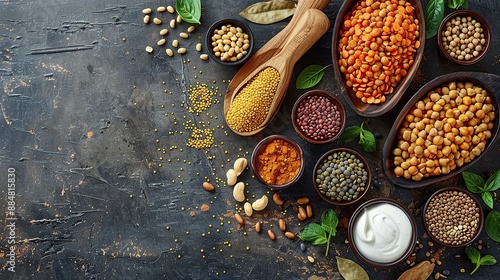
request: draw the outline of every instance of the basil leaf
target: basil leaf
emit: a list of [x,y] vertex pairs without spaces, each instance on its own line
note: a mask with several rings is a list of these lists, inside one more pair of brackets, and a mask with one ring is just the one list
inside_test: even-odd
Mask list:
[[477,264],[479,263],[480,259],[481,258],[480,253],[476,248],[469,246],[465,248],[465,251],[467,255],[472,262],[472,263]]
[[474,173],[468,172],[462,172],[462,176],[466,184],[468,190],[474,193],[482,193],[483,191],[483,186],[485,185],[484,180],[482,177]]
[[328,67],[332,65],[330,64],[331,65],[324,66],[324,67],[320,65],[311,65],[302,70],[298,76],[296,82],[296,88],[299,89],[305,89],[310,88],[316,85],[320,82],[323,77],[324,73],[324,70]]
[[196,23],[201,24],[200,20],[201,16],[201,0],[176,0],[176,10],[183,20],[189,23]]
[[444,0],[430,0],[427,4],[424,17],[425,17],[426,33],[426,38],[428,39],[436,35],[440,24],[443,20],[444,16],[445,5]]
[[485,192],[486,191],[495,191],[499,189],[500,187],[500,170],[499,168],[486,182]]
[[288,17],[293,15],[295,11],[295,3],[291,1],[268,1],[264,2],[258,2],[251,5],[244,9],[239,15],[252,22],[259,24],[269,24],[273,23],[278,22]]
[[334,236],[336,235],[336,228],[338,224],[338,217],[336,213],[331,209],[329,209],[323,213],[321,217],[321,222],[322,220],[321,226],[323,230]]
[[340,136],[339,139],[340,141],[345,143],[353,141],[359,136],[362,130],[362,128],[358,126],[351,126],[347,128],[346,128]]
[[327,241],[326,234],[322,227],[319,224],[315,223],[311,223],[302,229],[299,233],[299,237],[304,241],[312,243],[314,245],[325,244]]
[[485,230],[488,236],[492,239],[497,242],[500,242],[500,212],[495,210],[492,210],[488,215],[485,221]]
[[376,141],[374,136],[373,133],[367,130],[362,130],[360,134],[360,139],[359,143],[363,148],[366,152],[375,152],[376,150]]
[[493,198],[490,192],[483,192],[481,195],[484,202],[488,207],[493,208]]
[[486,255],[482,257],[481,256],[480,263],[482,265],[490,266],[493,265],[497,263],[497,261],[494,256],[490,255]]

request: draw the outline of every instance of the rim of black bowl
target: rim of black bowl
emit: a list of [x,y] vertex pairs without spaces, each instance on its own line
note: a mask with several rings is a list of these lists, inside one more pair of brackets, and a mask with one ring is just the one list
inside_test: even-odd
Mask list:
[[[422,187],[440,182],[458,174],[471,166],[482,158],[496,141],[499,134],[499,114],[500,116],[498,100],[494,93],[500,91],[500,76],[494,74],[478,72],[455,72],[439,76],[422,86],[405,105],[401,110],[396,119],[389,133],[384,145],[382,153],[382,166],[385,177],[388,181],[397,186],[402,188],[413,189]],[[485,149],[480,155],[475,157],[472,161],[459,167],[447,174],[442,174],[438,176],[432,176],[419,181],[415,181],[401,177],[397,177],[394,173],[394,165],[392,152],[398,139],[396,134],[401,124],[405,120],[405,116],[409,111],[413,105],[430,91],[449,82],[472,82],[475,86],[480,86],[488,92],[488,96],[492,99],[496,114],[492,131],[492,136],[487,142]]]
[[[258,180],[265,185],[270,188],[279,190],[288,188],[294,184],[299,180],[302,175],[305,168],[305,160],[302,148],[300,146],[297,142],[290,138],[284,135],[280,135],[276,134],[277,135],[272,135],[268,136],[260,141],[254,148],[251,157],[251,162],[250,162],[253,172]],[[274,185],[266,183],[260,176],[257,171],[256,164],[256,158],[261,148],[269,141],[275,139],[279,139],[287,142],[294,146],[299,154],[300,158],[301,166],[296,176],[289,182],[285,184],[281,185]]]
[[[475,241],[479,236],[483,228],[484,224],[484,212],[478,198],[470,192],[464,188],[458,187],[446,187],[438,190],[431,194],[431,196],[427,200],[424,206],[423,211],[422,219],[423,221],[424,227],[428,235],[437,243],[443,246],[451,248],[460,248],[468,245]],[[466,194],[473,199],[479,209],[479,215],[480,213],[479,222],[479,227],[473,238],[468,241],[458,245],[447,244],[441,241],[436,237],[429,231],[428,226],[425,220],[427,209],[432,198],[441,193],[446,191],[457,191],[462,192]]]
[[[374,198],[361,204],[355,211],[351,217],[349,221],[348,228],[348,238],[350,246],[357,257],[365,263],[371,266],[379,268],[388,268],[400,263],[406,259],[410,256],[416,243],[417,237],[417,226],[416,222],[414,218],[406,207],[401,203],[391,198]],[[380,262],[376,262],[369,259],[363,256],[356,248],[352,233],[354,225],[358,216],[362,214],[362,210],[367,207],[381,203],[386,203],[391,204],[401,209],[405,213],[409,220],[412,226],[412,237],[406,252],[398,258],[391,262],[384,263]]]
[[[440,53],[444,56],[450,61],[460,65],[471,65],[476,63],[480,61],[485,56],[488,51],[491,41],[491,34],[489,26],[487,22],[482,16],[471,10],[457,10],[447,15],[443,20],[440,25],[438,29],[437,36],[437,42]],[[486,41],[485,45],[483,49],[479,55],[473,59],[469,60],[459,60],[452,57],[444,48],[442,44],[442,32],[447,22],[457,16],[470,16],[481,24]]]
[[[365,157],[353,150],[348,148],[335,148],[328,151],[321,156],[317,161],[314,167],[312,176],[313,184],[315,190],[320,197],[326,202],[333,205],[338,206],[346,206],[351,205],[360,201],[365,195],[371,187],[371,183],[372,179],[371,169]],[[350,201],[335,201],[327,197],[319,191],[319,188],[316,182],[316,171],[324,159],[331,154],[338,152],[342,152],[343,151],[348,152],[354,155],[362,161],[368,174],[367,184],[364,190],[358,198]]]
[[[254,37],[251,28],[247,24],[242,21],[235,19],[222,19],[215,22],[209,27],[205,36],[205,45],[208,54],[210,58],[220,64],[230,66],[235,66],[240,65],[247,61],[251,57],[253,49],[254,41]],[[232,24],[233,26],[240,27],[244,30],[243,31],[249,35],[250,42],[250,46],[247,50],[247,54],[242,58],[234,62],[221,61],[220,58],[215,56],[212,51],[213,47],[211,45],[211,39],[214,29],[215,29],[227,24]]]
[[[310,143],[315,144],[324,144],[335,141],[342,133],[345,127],[346,119],[346,111],[344,106],[342,102],[339,98],[327,91],[315,89],[306,92],[299,97],[294,104],[292,111],[292,123],[294,128],[296,132],[301,138]],[[309,137],[306,134],[298,125],[297,120],[297,109],[300,103],[304,100],[310,96],[323,96],[328,98],[333,103],[337,106],[340,113],[341,119],[341,127],[338,133],[332,137],[327,139],[320,140],[316,140]]]

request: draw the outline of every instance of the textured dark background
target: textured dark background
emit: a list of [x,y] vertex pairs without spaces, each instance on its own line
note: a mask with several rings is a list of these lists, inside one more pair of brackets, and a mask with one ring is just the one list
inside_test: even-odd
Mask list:
[[[319,221],[320,214],[330,207],[315,194],[311,182],[312,169],[319,156],[334,147],[345,146],[360,150],[356,143],[313,145],[300,140],[291,127],[290,112],[294,102],[303,92],[292,85],[276,118],[262,133],[254,137],[238,137],[225,126],[222,99],[228,83],[238,68],[223,67],[212,61],[201,61],[194,49],[212,22],[225,17],[240,18],[239,12],[256,1],[202,1],[203,9],[202,23],[184,44],[189,52],[184,56],[167,57],[163,47],[156,46],[161,26],[143,24],[142,8],[173,5],[175,1],[100,1],[92,0],[0,1],[0,81],[2,89],[0,97],[0,204],[6,212],[8,168],[15,168],[17,179],[16,216],[17,257],[16,274],[6,271],[7,229],[2,225],[0,240],[0,279],[186,279],[241,278],[245,279],[308,278],[341,279],[334,255],[350,258],[362,265],[373,279],[396,279],[408,266],[404,263],[385,270],[370,268],[355,257],[346,241],[348,232],[343,226],[332,240],[329,257],[324,256],[325,246],[310,246],[305,253],[299,249],[300,240],[288,240],[281,235],[277,226],[277,218],[284,217],[291,231],[298,232],[306,223],[299,223],[291,207],[284,213],[271,202],[266,210],[246,219],[245,228],[239,228],[232,217],[236,208],[231,189],[223,184],[226,172],[238,156],[248,156],[259,139],[270,134],[285,134],[298,141],[307,157],[306,172],[296,185],[279,193],[284,199],[292,201],[304,195],[309,196],[316,215],[310,221]],[[464,185],[458,176],[440,184],[413,191],[393,186],[383,178],[381,152],[385,138],[400,109],[418,88],[437,76],[457,71],[479,71],[500,75],[499,54],[500,2],[496,0],[469,0],[469,7],[484,16],[492,28],[492,46],[485,58],[474,66],[460,67],[448,62],[438,53],[435,38],[428,40],[420,69],[399,105],[382,117],[369,119],[356,116],[348,107],[348,126],[365,122],[367,128],[380,134],[377,153],[363,153],[380,183],[368,197],[393,197],[408,206],[413,200],[423,204],[433,190],[442,185]],[[330,31],[297,63],[292,81],[307,64],[331,64],[331,31],[342,1],[332,1],[324,11],[332,21]],[[210,110],[199,115],[188,112],[188,87],[199,82],[219,87]],[[450,279],[473,279],[467,274],[474,268],[461,249],[446,249],[441,256],[442,264],[434,271],[451,270]],[[210,148],[199,150],[185,146],[190,133],[185,124],[190,122],[213,131],[215,142]],[[497,142],[487,155],[468,170],[486,175],[499,168],[499,145]],[[249,24],[254,32],[257,49],[287,24],[286,20],[272,25]],[[248,186],[250,200],[273,192],[258,183],[250,169],[240,177]],[[424,253],[439,246],[428,246],[420,215],[416,215],[418,239],[425,246],[417,253],[417,261],[428,259]],[[317,88],[338,94],[340,88],[329,67]],[[483,254],[493,254],[499,259],[500,246],[482,232]],[[494,280],[500,271],[498,264],[492,267],[481,267],[474,277]],[[265,233],[256,234],[252,225],[262,220],[264,232],[271,227],[279,237],[272,242]],[[207,193],[200,186],[207,178],[217,186],[215,193]],[[341,218],[348,218],[354,208],[335,208]],[[153,12],[167,24],[172,15]],[[169,37],[190,26],[183,22]],[[147,44],[156,47],[152,55],[144,51]],[[316,259],[314,265],[307,261],[308,254]],[[211,208],[207,211],[201,210],[204,203]]]

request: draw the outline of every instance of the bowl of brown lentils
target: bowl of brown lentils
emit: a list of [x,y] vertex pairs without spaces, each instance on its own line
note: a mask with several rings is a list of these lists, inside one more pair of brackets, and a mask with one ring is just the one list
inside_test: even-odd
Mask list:
[[342,103],[338,98],[326,91],[320,90],[312,90],[305,93],[297,99],[292,110],[292,124],[297,134],[303,139],[314,144],[324,144],[333,141],[339,137],[345,127],[346,117],[345,109]]
[[214,60],[222,65],[233,66],[241,65],[248,60],[251,55],[253,48],[253,35],[249,26],[243,22],[235,19],[221,19],[211,25],[206,34],[205,40],[209,56]]
[[461,65],[468,65],[473,64],[481,60],[486,54],[490,44],[490,29],[488,23],[478,14],[469,10],[459,10],[451,13],[443,19],[438,31],[437,36],[438,44],[440,52],[449,60]]
[[360,154],[353,150],[346,148],[335,148],[322,155],[315,165],[313,173],[313,185],[317,193],[326,202],[338,206],[350,205],[360,201],[362,197],[366,194],[371,185],[371,172],[368,164],[365,158]]
[[432,194],[424,206],[424,214],[423,216],[425,228],[431,238],[441,245],[449,247],[460,247],[468,245],[476,239],[481,231],[483,226],[483,219],[484,215],[479,201],[475,196],[465,189],[457,187],[447,187],[439,190]]

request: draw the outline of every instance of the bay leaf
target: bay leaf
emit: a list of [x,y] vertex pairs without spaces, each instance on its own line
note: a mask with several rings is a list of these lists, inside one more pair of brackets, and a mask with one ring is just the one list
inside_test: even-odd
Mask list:
[[340,273],[346,280],[369,280],[369,277],[367,273],[362,267],[352,260],[339,257],[336,257],[337,261],[337,265]]
[[293,15],[295,11],[295,2],[289,1],[285,1],[282,0],[278,1],[274,1],[258,2],[249,6],[243,10],[240,14],[241,16],[250,21],[259,24],[269,24],[273,23],[278,22],[289,17]]
[[423,261],[421,262],[415,266],[405,271],[398,279],[399,280],[424,280],[428,279],[431,274],[432,274],[435,264],[430,262],[431,261]]

